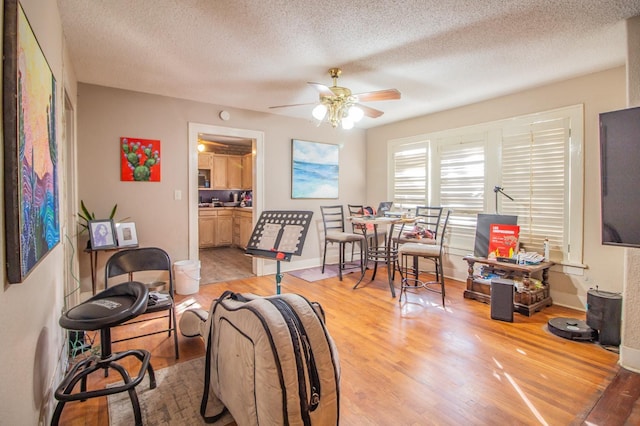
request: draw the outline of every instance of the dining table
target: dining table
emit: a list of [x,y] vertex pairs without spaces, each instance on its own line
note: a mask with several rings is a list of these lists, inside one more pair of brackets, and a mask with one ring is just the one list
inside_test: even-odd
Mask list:
[[[394,245],[393,236],[401,233],[405,225],[414,223],[416,218],[410,218],[399,216],[383,216],[361,215],[355,215],[348,218],[355,224],[359,225],[365,237],[365,261],[367,266],[362,269],[362,273],[359,279],[353,288],[356,289],[364,279],[369,263],[373,261],[373,272],[371,278],[372,282],[375,278],[379,262],[386,265],[388,282],[392,297],[396,297],[394,285],[395,271],[398,258],[398,249]],[[386,233],[381,232],[382,227],[386,229]],[[373,231],[373,235],[369,234]],[[371,239],[372,243],[368,243]]]

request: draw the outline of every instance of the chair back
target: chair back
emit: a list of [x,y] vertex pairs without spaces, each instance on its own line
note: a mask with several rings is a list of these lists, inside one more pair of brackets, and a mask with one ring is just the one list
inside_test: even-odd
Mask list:
[[116,277],[121,275],[128,274],[128,280],[133,282],[133,276],[135,272],[151,271],[167,271],[169,278],[169,292],[173,297],[173,277],[170,258],[168,254],[162,249],[154,247],[146,247],[142,248],[136,248],[119,251],[109,258],[105,266],[105,287],[108,287],[108,282],[110,278]]
[[344,232],[344,213],[342,205],[336,205],[332,206],[320,206],[322,216],[325,235],[329,232]]
[[447,210],[443,224],[439,234],[440,236],[439,240],[440,250],[440,257],[442,257],[443,250],[445,238],[446,236],[446,230],[450,216],[451,212],[451,210]]
[[416,209],[416,218],[418,222],[424,225],[429,232],[431,232],[433,239],[437,239],[438,235],[438,232],[443,211],[443,207],[417,206]]
[[[355,205],[349,204],[347,205],[348,209],[349,216],[353,216],[362,215],[364,212],[364,205]],[[360,232],[361,234],[362,230],[367,226],[365,225],[360,223],[356,223],[352,222],[352,231],[355,232]]]

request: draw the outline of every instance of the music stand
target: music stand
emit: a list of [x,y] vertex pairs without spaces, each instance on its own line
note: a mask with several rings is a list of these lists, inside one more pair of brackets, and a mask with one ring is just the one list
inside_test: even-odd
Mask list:
[[276,284],[276,294],[280,294],[280,288],[282,277],[280,266],[280,261],[290,261],[293,255],[301,255],[305,239],[310,225],[313,211],[264,211],[256,223],[245,252],[250,255],[277,261]]

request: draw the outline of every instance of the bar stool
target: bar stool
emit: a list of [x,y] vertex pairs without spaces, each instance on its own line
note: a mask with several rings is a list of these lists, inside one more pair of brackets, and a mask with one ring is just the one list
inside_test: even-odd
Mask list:
[[[442,255],[443,255],[444,238],[446,234],[446,229],[451,211],[447,211],[439,237],[436,244],[406,243],[400,245],[398,249],[398,254],[401,259],[401,265],[399,269],[401,277],[401,291],[399,301],[401,303],[403,294],[409,289],[414,289],[423,288],[429,290],[441,292],[443,308],[445,305],[445,286]],[[429,271],[421,271],[418,266],[418,258],[423,258],[433,261],[435,265],[435,270],[436,280],[430,281],[424,281],[420,280],[420,273]],[[439,290],[433,288],[434,285],[440,286]],[[412,272],[413,277],[409,275]],[[411,260],[411,265],[408,261]]]
[[[150,390],[156,387],[155,375],[150,362],[151,355],[147,350],[137,349],[111,353],[111,328],[146,312],[148,300],[148,288],[140,282],[130,281],[110,287],[64,313],[59,319],[59,323],[64,329],[91,331],[100,330],[101,356],[93,355],[77,363],[66,375],[55,392],[55,398],[59,401],[52,417],[51,425],[58,425],[61,414],[67,401],[83,401],[87,399],[109,395],[127,391],[132,403],[136,425],[142,425],[142,416],[135,388],[143,380],[145,372],[149,372]],[[116,370],[124,380],[122,385],[92,390],[87,390],[87,380],[90,375],[98,371],[103,371],[106,378],[110,370]],[[132,379],[128,372],[118,361],[131,356],[137,358],[141,364],[137,375]],[[73,393],[74,387],[80,381],[80,391]]]

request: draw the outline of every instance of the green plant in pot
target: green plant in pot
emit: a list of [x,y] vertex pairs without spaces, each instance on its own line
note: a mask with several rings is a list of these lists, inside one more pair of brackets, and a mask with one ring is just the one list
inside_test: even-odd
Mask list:
[[[90,211],[86,206],[82,199],[81,202],[81,211],[77,213],[80,220],[79,225],[81,229],[79,233],[80,235],[86,231],[88,232],[89,228],[89,222],[96,219],[95,213]],[[113,219],[117,210],[118,205],[116,203],[112,209],[108,219]],[[91,242],[89,239],[87,242],[87,248],[91,248]]]

